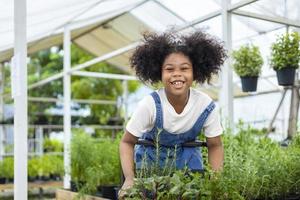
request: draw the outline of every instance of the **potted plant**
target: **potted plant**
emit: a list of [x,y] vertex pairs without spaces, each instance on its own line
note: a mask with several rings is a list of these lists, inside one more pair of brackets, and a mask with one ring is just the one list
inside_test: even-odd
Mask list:
[[[93,154],[97,153],[95,148],[95,144],[93,139],[88,135],[83,132],[80,132],[73,135],[71,146],[71,178],[72,176],[71,187],[72,191],[78,191],[83,187],[86,185],[87,179],[91,173],[93,166],[97,165],[97,160],[96,160],[94,155]],[[98,177],[94,176],[95,178]]]
[[0,161],[0,184],[5,184],[6,183],[6,179],[4,171],[4,167],[2,161]]
[[28,162],[28,181],[31,182],[38,180],[38,176],[39,172],[40,164],[41,163],[39,158],[38,157],[35,157],[31,158]]
[[14,158],[12,157],[7,157],[3,159],[2,166],[2,170],[3,170],[2,172],[6,178],[6,182],[12,183],[14,179]]
[[256,91],[257,87],[257,82],[259,74],[260,76],[262,66],[263,64],[263,59],[261,55],[258,47],[251,44],[246,45],[242,46],[237,50],[233,51],[232,55],[234,60],[233,67],[236,74],[240,76],[242,85],[242,88],[243,92],[251,92]]
[[99,177],[101,182],[100,183],[100,187],[97,188],[101,190],[102,197],[112,199],[117,199],[117,191],[116,191],[120,183],[121,171],[120,161],[118,148],[120,140],[120,137],[117,138],[113,140],[109,139],[105,139],[99,142],[97,142],[97,152],[99,152],[96,156],[98,161],[101,163],[101,169]]
[[300,41],[300,37],[298,33],[296,32],[290,32],[292,33],[287,33],[282,35],[277,38],[275,43],[272,44],[271,49],[271,59],[270,61],[271,65],[276,72],[279,86],[280,85],[285,86],[293,85],[294,83],[295,75],[295,71],[298,67],[299,66],[300,54],[299,45]]

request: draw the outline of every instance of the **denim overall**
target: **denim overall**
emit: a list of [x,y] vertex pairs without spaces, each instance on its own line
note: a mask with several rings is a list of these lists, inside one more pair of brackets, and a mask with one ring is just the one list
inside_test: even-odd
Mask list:
[[[201,130],[207,118],[211,112],[215,107],[214,102],[211,102],[200,115],[195,123],[191,129],[183,133],[179,134],[174,134],[170,133],[163,129],[163,118],[162,107],[161,102],[159,96],[156,92],[151,93],[151,94],[155,102],[156,110],[156,116],[154,128],[150,131],[143,134],[142,139],[148,140],[153,142],[158,141],[159,145],[159,154],[156,153],[156,149],[154,146],[136,145],[135,148],[135,159],[136,169],[141,169],[146,162],[147,166],[149,164],[157,163],[157,157],[158,159],[159,167],[174,167],[177,169],[182,169],[186,167],[193,171],[203,171],[201,149],[198,147],[186,147],[182,146],[183,143],[188,142],[195,141]],[[167,166],[171,164],[173,166]]]

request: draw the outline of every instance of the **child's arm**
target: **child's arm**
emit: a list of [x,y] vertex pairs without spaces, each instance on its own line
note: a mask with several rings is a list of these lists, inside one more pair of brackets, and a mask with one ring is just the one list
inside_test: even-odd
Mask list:
[[216,137],[212,137],[212,138],[207,137],[206,139],[208,148],[208,161],[211,166],[213,170],[218,171],[222,169],[223,165],[224,156],[224,152],[222,143],[220,135]]
[[122,138],[120,144],[120,156],[122,168],[125,179],[122,189],[125,189],[132,186],[133,185],[134,171],[134,161],[133,157],[134,153],[134,146],[137,142],[138,138],[134,136],[130,133],[127,131],[125,131],[125,133]]

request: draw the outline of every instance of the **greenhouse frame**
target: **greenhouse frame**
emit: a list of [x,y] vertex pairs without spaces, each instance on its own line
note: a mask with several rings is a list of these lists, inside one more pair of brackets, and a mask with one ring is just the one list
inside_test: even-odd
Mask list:
[[[28,193],[27,172],[28,144],[28,114],[27,107],[28,101],[63,102],[64,162],[65,171],[70,172],[71,159],[70,154],[71,128],[71,101],[79,101],[90,103],[112,103],[105,100],[89,100],[71,99],[71,76],[90,77],[105,79],[116,79],[122,81],[124,90],[123,99],[123,107],[125,111],[125,122],[129,116],[128,109],[127,80],[138,80],[129,66],[128,60],[132,51],[140,44],[143,31],[154,31],[161,32],[172,28],[179,32],[184,33],[200,28],[223,40],[229,54],[237,47],[248,42],[259,43],[264,57],[268,57],[270,44],[278,34],[291,30],[299,32],[300,28],[300,3],[296,0],[211,0],[207,1],[137,0],[67,0],[63,1],[55,0],[50,1],[26,0],[2,0],[0,4],[0,47],[1,85],[0,112],[3,116],[4,98],[12,97],[14,101],[14,130],[15,134],[14,141],[14,199],[27,199]],[[216,76],[211,85],[205,84],[199,88],[218,101],[222,116],[227,127],[234,129],[234,98],[253,98],[267,94],[278,94],[281,99],[271,102],[276,108],[271,111],[270,128],[271,128],[287,93],[291,96],[291,100],[287,104],[287,108],[290,109],[289,116],[284,120],[288,127],[288,136],[294,136],[298,120],[299,96],[299,85],[292,87],[282,87],[277,85],[275,72],[265,62],[256,92],[242,93],[240,78],[232,70],[232,59],[230,58],[225,61],[219,80]],[[58,45],[63,45],[63,69],[58,73],[30,85],[27,84],[27,57],[35,52]],[[26,92],[59,79],[63,79],[63,99],[29,97]],[[71,42],[79,46],[79,47],[95,56],[93,60],[71,67]],[[82,70],[102,61],[107,62],[124,72],[124,74],[115,74],[83,71]],[[11,63],[12,94],[5,93],[2,73],[5,63]],[[69,190],[71,177],[69,172],[64,175],[64,188]],[[0,132],[0,159],[4,151],[4,143],[3,128]],[[296,74],[296,82],[298,85],[299,73]]]

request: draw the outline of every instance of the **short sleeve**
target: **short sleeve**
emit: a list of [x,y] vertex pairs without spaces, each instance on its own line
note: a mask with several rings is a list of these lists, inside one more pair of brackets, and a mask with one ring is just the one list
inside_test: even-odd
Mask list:
[[204,127],[204,133],[206,137],[215,137],[221,135],[223,132],[223,128],[220,121],[220,118],[217,107],[215,107],[211,112],[208,117],[204,124],[203,129]]
[[132,134],[137,137],[141,137],[145,132],[149,131],[154,127],[155,117],[155,104],[153,99],[151,95],[148,95],[143,99],[139,102],[136,108],[126,126],[126,130]]

